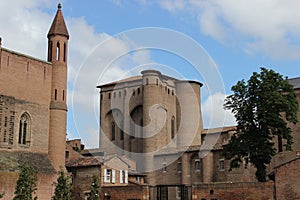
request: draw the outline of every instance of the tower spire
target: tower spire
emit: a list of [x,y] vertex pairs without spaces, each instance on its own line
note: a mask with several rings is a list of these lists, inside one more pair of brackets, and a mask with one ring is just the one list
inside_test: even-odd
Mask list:
[[66,36],[69,40],[69,36],[67,28],[65,23],[64,18],[62,14],[61,7],[62,7],[60,3],[58,5],[58,9],[56,13],[55,17],[53,21],[47,36],[48,38],[54,35],[59,35]]

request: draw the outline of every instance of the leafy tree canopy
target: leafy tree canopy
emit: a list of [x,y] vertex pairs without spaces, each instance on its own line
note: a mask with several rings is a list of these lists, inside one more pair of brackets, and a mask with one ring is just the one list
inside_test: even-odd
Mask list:
[[223,154],[226,159],[231,160],[230,169],[234,168],[238,168],[243,161],[247,163],[252,163],[256,169],[256,177],[261,182],[266,182],[266,165],[270,163],[272,158],[276,153],[276,149],[274,143],[274,137],[278,136],[286,140],[286,150],[291,150],[293,141],[291,134],[291,129],[287,123],[297,123],[297,119],[298,103],[292,85],[289,84],[288,80],[272,70],[268,70],[262,67],[260,73],[254,72],[250,79],[246,82],[242,80],[232,87],[233,94],[229,96],[225,99],[224,108],[232,111],[237,121],[237,131],[231,138],[228,144],[223,146]]
[[[27,163],[23,164],[25,165],[22,165],[21,169],[15,190],[15,198],[14,196],[13,200],[32,200],[33,198],[33,193],[37,190],[37,179],[36,170],[33,168]],[[33,199],[37,199],[37,197],[36,197]]]

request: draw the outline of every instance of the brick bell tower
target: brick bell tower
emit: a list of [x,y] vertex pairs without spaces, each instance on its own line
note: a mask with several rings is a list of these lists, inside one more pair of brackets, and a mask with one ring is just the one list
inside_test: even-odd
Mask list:
[[48,147],[49,157],[52,162],[54,168],[58,170],[65,165],[65,153],[66,131],[66,125],[67,107],[66,102],[67,88],[66,90],[67,82],[67,65],[68,43],[69,36],[68,32],[62,13],[61,8],[61,4],[58,4],[58,9],[47,36],[48,40],[48,62],[52,62],[52,74],[51,97],[50,103],[49,110],[50,108],[49,127],[49,145]]

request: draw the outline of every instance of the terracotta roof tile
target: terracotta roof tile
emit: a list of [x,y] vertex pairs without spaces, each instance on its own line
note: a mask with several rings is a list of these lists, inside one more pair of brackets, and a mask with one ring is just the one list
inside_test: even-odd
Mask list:
[[66,167],[76,167],[93,166],[100,166],[101,164],[101,160],[94,157],[79,157],[81,158],[71,159],[66,162]]

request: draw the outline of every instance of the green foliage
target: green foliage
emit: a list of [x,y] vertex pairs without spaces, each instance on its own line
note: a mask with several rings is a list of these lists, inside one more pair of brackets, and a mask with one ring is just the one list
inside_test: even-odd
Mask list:
[[100,186],[100,181],[99,176],[95,175],[93,177],[93,181],[91,187],[91,194],[89,198],[87,199],[90,200],[100,200],[100,194],[99,190]]
[[73,149],[73,150],[80,153],[80,149],[76,146],[71,148]]
[[[21,167],[21,171],[18,178],[17,183],[15,190],[15,198],[14,196],[13,200],[32,200],[33,198],[33,195],[32,195],[37,189],[37,179],[36,170],[30,166],[29,167],[28,163],[26,163]],[[37,197],[36,197],[33,199],[37,199]]]
[[0,196],[0,198],[3,198],[5,194],[6,193],[1,193]]
[[59,176],[56,183],[54,183],[55,187],[56,185],[54,195],[52,198],[54,200],[71,200],[73,199],[72,194],[72,188],[69,182],[68,178],[63,170],[62,170],[58,172]]
[[266,165],[270,163],[272,158],[277,153],[273,141],[276,135],[286,139],[286,150],[292,150],[293,139],[291,135],[291,130],[286,123],[297,123],[297,119],[298,103],[292,85],[290,85],[286,78],[272,70],[262,68],[260,73],[254,73],[247,82],[242,80],[232,87],[233,94],[227,97],[224,104],[224,108],[232,111],[237,121],[237,132],[231,138],[228,144],[223,146],[223,154],[227,160],[231,160],[230,169],[234,168],[238,168],[243,161],[247,163],[252,163],[257,170],[255,175],[260,182],[266,182]]

